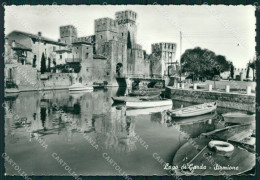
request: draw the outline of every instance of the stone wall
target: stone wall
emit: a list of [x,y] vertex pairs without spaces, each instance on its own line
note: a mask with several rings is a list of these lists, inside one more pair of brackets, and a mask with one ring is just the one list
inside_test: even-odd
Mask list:
[[170,87],[166,87],[166,96],[174,100],[184,101],[188,102],[201,103],[216,101],[219,107],[229,108],[248,111],[251,112],[255,112],[255,96],[253,95],[237,94],[233,93],[215,92],[196,90],[178,89]]

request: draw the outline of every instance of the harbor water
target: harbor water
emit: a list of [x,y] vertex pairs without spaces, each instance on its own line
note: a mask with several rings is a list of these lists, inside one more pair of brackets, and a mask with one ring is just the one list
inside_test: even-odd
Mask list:
[[[166,114],[165,110],[158,112],[154,111],[150,112],[144,109],[138,110],[127,110],[123,104],[113,104],[112,96],[124,95],[125,89],[113,88],[94,90],[93,92],[71,93],[65,90],[59,91],[31,92],[24,92],[17,94],[9,95],[5,97],[6,106],[5,123],[5,152],[21,169],[29,175],[69,175],[73,172],[78,175],[125,175],[122,173],[134,175],[164,175],[170,173],[164,167],[165,163],[171,164],[176,151],[188,140],[184,133],[188,134],[190,138],[199,136],[201,133],[211,131],[221,126],[215,118],[211,118],[211,115],[207,116],[197,117],[195,122],[193,118],[174,122],[170,121]],[[20,174],[10,163],[6,162],[5,165],[7,175],[15,175]],[[190,103],[178,102],[173,102],[172,109],[191,105]]]

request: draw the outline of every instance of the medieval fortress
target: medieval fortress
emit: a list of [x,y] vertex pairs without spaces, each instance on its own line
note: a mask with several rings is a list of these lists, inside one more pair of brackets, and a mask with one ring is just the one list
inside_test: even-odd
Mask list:
[[[151,78],[161,78],[172,73],[176,68],[177,62],[175,62],[176,47],[176,43],[168,43],[164,42],[156,43],[151,45],[152,53],[148,54],[137,41],[137,24],[136,26],[137,15],[134,11],[128,10],[115,12],[115,19],[107,18],[95,19],[95,30],[94,35],[82,37],[78,37],[76,28],[72,25],[61,26],[59,30],[60,32],[60,38],[57,42],[43,36],[41,32],[37,34],[32,34],[18,31],[14,31],[6,36],[5,47],[5,80],[6,86],[17,86],[21,89],[36,89],[31,85],[40,82],[40,86],[61,88],[66,87],[77,81],[90,86],[96,83],[103,83],[109,86],[120,86],[121,81],[130,77]],[[42,69],[47,69],[43,73]],[[29,75],[29,78],[24,77]]]

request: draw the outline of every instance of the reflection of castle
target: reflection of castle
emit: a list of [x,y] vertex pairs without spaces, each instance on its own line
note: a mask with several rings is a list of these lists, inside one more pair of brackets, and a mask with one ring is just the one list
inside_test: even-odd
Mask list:
[[99,146],[106,149],[110,149],[114,150],[118,152],[130,152],[135,150],[136,148],[135,144],[137,140],[135,137],[135,133],[134,131],[135,127],[135,123],[133,119],[130,118],[132,117],[127,117],[125,114],[126,110],[127,109],[123,108],[119,110],[114,107],[113,107],[107,116],[100,116],[95,119],[96,139]]
[[[119,151],[128,152],[134,150],[136,140],[134,132],[135,124],[131,118],[125,116],[126,109],[118,110],[114,107],[111,107],[112,101],[111,97],[115,94],[117,89],[109,89],[106,91],[88,92],[81,94],[70,94],[66,91],[48,91],[44,92],[40,95],[38,92],[30,93],[23,93],[19,94],[18,98],[14,100],[6,100],[8,107],[12,109],[12,111],[20,117],[17,120],[25,118],[29,126],[28,137],[31,132],[32,137],[39,136],[47,136],[51,134],[61,135],[65,137],[66,141],[70,141],[72,137],[75,133],[87,134],[92,133],[96,138],[97,144],[101,147],[109,149],[113,149]],[[11,126],[17,122],[13,118],[9,118],[6,125],[7,130],[10,135],[13,131]]]

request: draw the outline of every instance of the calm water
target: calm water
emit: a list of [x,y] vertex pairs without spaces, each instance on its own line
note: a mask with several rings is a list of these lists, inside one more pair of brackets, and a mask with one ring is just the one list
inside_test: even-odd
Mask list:
[[[210,117],[201,117],[201,121],[194,123],[190,123],[190,119],[181,121],[176,125],[168,121],[165,112],[155,112],[151,114],[146,110],[128,111],[123,105],[115,106],[112,101],[111,96],[119,95],[124,93],[124,89],[110,88],[110,89],[84,93],[72,94],[67,91],[52,91],[40,93],[38,92],[25,92],[15,96],[6,97],[6,102],[13,113],[7,113],[5,123],[6,145],[5,143],[6,152],[27,174],[42,175],[69,175],[68,171],[52,156],[55,152],[55,157],[59,156],[70,168],[78,174],[85,175],[121,175],[104,157],[110,157],[126,174],[137,175],[163,175],[168,173],[158,161],[160,159],[171,164],[174,155],[180,146],[186,142],[180,132],[181,131],[188,133],[194,138],[203,132],[210,131],[216,128],[217,122],[209,120]],[[7,174],[18,174],[16,170],[6,162],[6,170]],[[173,108],[190,105],[186,103],[174,102]],[[90,144],[89,138],[93,141]],[[14,118],[13,115],[19,115]]]

